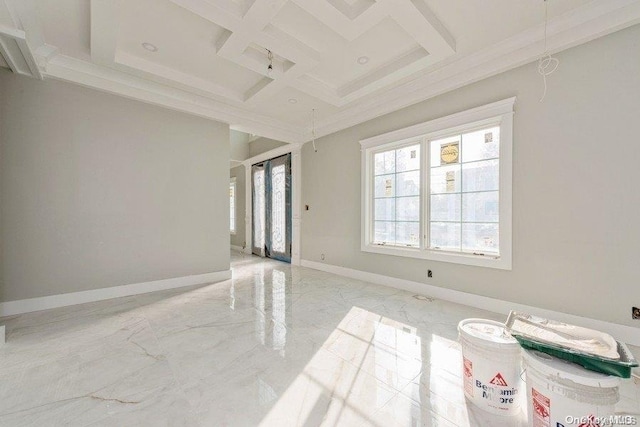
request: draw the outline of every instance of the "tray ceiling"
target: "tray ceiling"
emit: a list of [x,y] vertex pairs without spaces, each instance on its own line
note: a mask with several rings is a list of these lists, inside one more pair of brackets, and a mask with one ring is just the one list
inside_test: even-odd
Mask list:
[[[0,0],[0,25],[25,31],[45,76],[66,80],[227,122],[237,129],[289,142],[303,142],[310,136],[311,110],[315,108],[319,135],[333,132],[535,59],[541,54],[544,0],[501,0],[477,2],[462,0],[25,0]],[[549,42],[552,50],[560,50],[640,21],[640,0],[549,0]]]

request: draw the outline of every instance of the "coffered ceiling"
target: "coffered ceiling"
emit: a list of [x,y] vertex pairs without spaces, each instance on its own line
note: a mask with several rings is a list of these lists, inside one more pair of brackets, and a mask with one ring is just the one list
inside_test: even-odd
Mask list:
[[[310,138],[312,112],[315,108],[317,134],[322,136],[536,59],[543,51],[544,0],[127,0],[0,0],[0,35],[11,33],[14,41],[23,38],[39,68],[24,73],[61,79],[222,121],[239,130],[289,142],[303,142]],[[640,22],[640,0],[547,0],[549,11],[549,46],[554,52]]]

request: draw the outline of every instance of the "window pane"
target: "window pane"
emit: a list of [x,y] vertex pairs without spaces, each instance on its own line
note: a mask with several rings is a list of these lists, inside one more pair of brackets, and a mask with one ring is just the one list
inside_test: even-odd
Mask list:
[[395,172],[395,150],[389,151],[375,154],[375,166],[374,175],[379,175],[384,174],[391,173]]
[[375,221],[374,224],[374,243],[384,243],[395,244],[395,222]]
[[395,221],[395,203],[396,199],[392,198],[386,198],[384,199],[375,199],[375,220],[384,220]]
[[430,213],[432,221],[460,221],[460,194],[446,194],[444,195],[432,195],[431,200]]
[[266,218],[265,183],[265,173],[264,169],[259,169],[254,172],[253,178],[254,182],[254,208],[253,217],[254,225],[253,248],[260,248],[264,247],[265,241]]
[[430,146],[430,162],[432,167],[444,165],[461,163],[459,155],[460,146],[459,142],[461,137],[457,136],[452,136],[454,137],[443,138],[443,139],[431,141]]
[[231,232],[235,232],[235,183],[231,183],[230,186],[230,193],[229,191],[230,197],[230,230]]
[[398,222],[396,226],[396,232],[397,240],[396,244],[401,245],[419,247],[419,238],[420,230],[419,223],[415,222]]
[[272,186],[271,197],[271,248],[272,252],[281,253],[286,253],[286,237],[287,233],[286,226],[286,173],[284,164],[272,168],[271,177]]
[[499,184],[499,160],[489,160],[487,161],[483,161],[475,162],[463,165],[463,192],[476,191],[498,190]]
[[492,192],[470,193],[463,193],[462,197],[463,205],[463,216],[462,220],[465,222],[498,222],[499,217],[498,200],[499,196],[497,191]]
[[420,171],[414,171],[410,172],[399,173],[396,175],[397,183],[396,196],[411,196],[420,194]]
[[498,224],[481,224],[475,223],[473,224],[462,224],[462,242],[463,250],[484,253],[499,253],[499,247]]
[[413,170],[418,170],[420,167],[420,154],[419,145],[414,145],[397,150],[396,155],[396,172],[408,171]]
[[417,196],[415,197],[403,197],[395,199],[396,201],[396,217],[398,221],[419,221],[420,219],[419,197]]
[[462,161],[465,162],[499,157],[499,127],[494,127],[484,130],[468,133],[462,135],[462,145],[461,149],[462,153]]
[[450,165],[441,167],[433,168],[431,170],[431,180],[430,187],[432,193],[451,193],[460,192],[460,165]]
[[430,225],[430,247],[433,248],[449,250],[460,250],[460,229],[461,227],[460,223],[444,223],[432,222]]
[[382,175],[375,177],[375,194],[374,192],[376,198],[381,197],[395,197],[395,175]]

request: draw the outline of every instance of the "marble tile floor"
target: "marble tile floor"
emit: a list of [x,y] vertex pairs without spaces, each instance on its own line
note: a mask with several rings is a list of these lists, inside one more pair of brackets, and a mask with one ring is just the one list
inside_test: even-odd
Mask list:
[[[380,426],[449,426],[513,427],[525,425],[525,414],[507,418],[489,415],[466,404],[462,391],[461,362],[456,326],[463,318],[476,317],[503,320],[505,316],[439,300],[418,299],[413,294],[313,270],[236,253],[232,254],[233,280],[38,312],[0,319],[7,328],[7,344],[0,348],[0,426]],[[637,412],[640,407],[640,384],[628,379],[622,386],[619,412]]]

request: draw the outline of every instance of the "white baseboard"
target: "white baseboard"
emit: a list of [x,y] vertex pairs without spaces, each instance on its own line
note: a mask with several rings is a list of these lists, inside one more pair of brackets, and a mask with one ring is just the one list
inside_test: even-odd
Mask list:
[[0,317],[13,315],[36,311],[91,302],[164,290],[200,284],[212,283],[231,279],[231,269],[215,272],[160,280],[105,288],[26,299],[4,302],[0,302]]
[[413,281],[406,280],[358,270],[307,260],[302,260],[302,266],[380,285],[386,286],[440,299],[470,306],[498,313],[508,314],[510,310],[520,311],[542,317],[593,329],[608,333],[618,340],[630,344],[640,346],[640,329],[624,325],[554,311],[464,292]]

